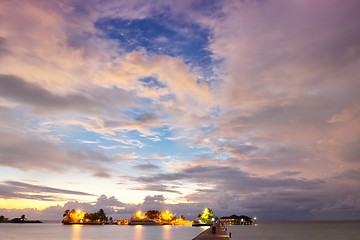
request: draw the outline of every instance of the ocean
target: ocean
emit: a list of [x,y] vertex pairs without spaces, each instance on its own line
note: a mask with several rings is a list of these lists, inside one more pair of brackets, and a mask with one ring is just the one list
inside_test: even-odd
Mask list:
[[[109,225],[99,226],[69,225],[65,226],[59,223],[29,224],[10,224],[0,224],[0,240],[7,240],[17,239],[36,240],[98,240],[96,239],[117,240],[191,240],[207,228],[205,227],[173,226],[143,226]],[[228,226],[228,230],[232,235],[231,239],[238,240],[301,240],[307,239],[312,240],[360,240],[360,221],[330,222],[326,221],[322,222],[261,222],[257,225],[253,226]]]
[[360,240],[360,221],[341,221],[337,222],[333,221],[312,221],[306,222],[301,221],[297,222],[265,222],[250,226],[228,226],[228,233],[231,232],[232,238],[230,239],[255,240],[326,240]]

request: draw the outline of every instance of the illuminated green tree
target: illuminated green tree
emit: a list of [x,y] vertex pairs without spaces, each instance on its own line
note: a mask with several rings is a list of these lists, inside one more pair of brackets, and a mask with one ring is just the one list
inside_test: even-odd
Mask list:
[[205,208],[202,213],[200,217],[199,218],[202,223],[207,224],[211,224],[212,220],[217,220],[218,218],[213,212],[210,208]]

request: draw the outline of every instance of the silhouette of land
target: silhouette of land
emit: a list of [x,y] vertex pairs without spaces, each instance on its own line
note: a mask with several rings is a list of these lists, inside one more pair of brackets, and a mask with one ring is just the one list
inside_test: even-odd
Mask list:
[[27,223],[42,223],[41,221],[37,220],[27,220],[25,216],[26,215],[23,215],[19,218],[14,218],[10,220],[7,218],[1,215],[0,218],[0,223],[18,223],[22,224]]

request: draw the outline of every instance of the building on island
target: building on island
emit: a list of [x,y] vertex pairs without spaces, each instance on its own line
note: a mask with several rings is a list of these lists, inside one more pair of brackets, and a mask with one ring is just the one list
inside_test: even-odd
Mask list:
[[141,219],[131,218],[131,219],[128,223],[128,225],[160,225],[162,224],[157,221],[152,219]]
[[256,220],[249,217],[245,215],[240,215],[238,216],[234,214],[234,215],[229,216],[225,217],[221,217],[220,220],[224,225],[250,225],[254,224]]

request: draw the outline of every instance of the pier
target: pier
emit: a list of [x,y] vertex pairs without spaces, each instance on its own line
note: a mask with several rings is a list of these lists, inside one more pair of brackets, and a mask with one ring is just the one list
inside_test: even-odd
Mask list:
[[223,225],[219,223],[217,223],[216,226],[216,233],[213,234],[212,231],[212,226],[201,233],[196,237],[191,240],[215,240],[219,239],[222,240],[226,239],[230,239],[228,235],[224,229]]

